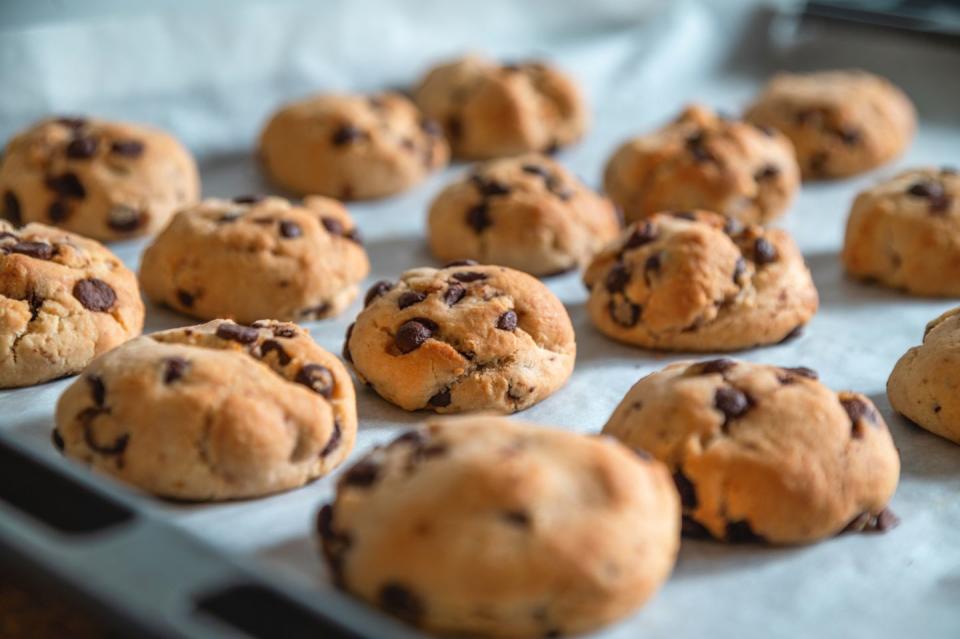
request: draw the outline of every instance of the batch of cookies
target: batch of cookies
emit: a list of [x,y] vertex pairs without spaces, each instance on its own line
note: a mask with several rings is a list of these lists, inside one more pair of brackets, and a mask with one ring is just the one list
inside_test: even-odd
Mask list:
[[[354,378],[403,410],[480,415],[431,420],[364,455],[339,475],[335,500],[318,511],[317,535],[334,584],[427,631],[475,636],[536,637],[583,633],[637,610],[671,573],[682,534],[725,542],[808,544],[846,531],[885,530],[897,522],[886,506],[898,485],[899,457],[883,418],[865,395],[828,390],[814,371],[720,359],[672,364],[636,382],[596,437],[491,416],[522,411],[560,389],[573,372],[577,346],[569,314],[539,278],[583,267],[590,320],[607,337],[642,348],[680,352],[733,351],[779,343],[796,335],[818,310],[818,294],[800,251],[787,232],[763,226],[787,211],[802,181],[856,175],[893,159],[909,144],[916,122],[910,99],[884,79],[857,70],[775,76],[740,119],[692,105],[660,129],[625,142],[606,163],[603,196],[589,189],[549,155],[583,137],[589,116],[575,83],[548,64],[501,64],[472,56],[431,69],[411,94],[319,95],[284,106],[271,117],[260,137],[258,159],[272,182],[304,199],[250,196],[201,200],[197,168],[188,151],[168,134],[145,126],[78,118],[46,119],[11,139],[0,162],[0,190],[6,222],[0,222],[0,388],[25,386],[79,373],[58,401],[53,443],[65,455],[157,496],[189,500],[253,498],[299,487],[338,468],[352,451],[358,424]],[[851,209],[842,259],[848,274],[926,296],[960,296],[960,175],[949,169],[917,168],[862,192]],[[479,161],[437,195],[429,209],[426,241],[442,267],[424,266],[372,284],[344,341],[342,359],[320,347],[297,322],[338,316],[352,304],[370,267],[357,227],[341,201],[396,195],[447,164],[451,157]],[[956,343],[960,314],[948,313],[929,324],[923,345],[905,354],[889,379],[892,407],[927,429],[960,443],[960,416],[947,398],[959,382]],[[145,312],[140,294],[205,323],[141,336]],[[136,276],[99,242],[153,235]]]

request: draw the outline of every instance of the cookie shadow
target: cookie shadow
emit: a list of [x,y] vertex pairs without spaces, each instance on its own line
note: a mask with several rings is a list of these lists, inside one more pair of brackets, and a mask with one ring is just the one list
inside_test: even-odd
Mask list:
[[373,389],[360,383],[356,383],[358,419],[358,430],[377,429],[388,428],[395,431],[398,435],[409,427],[420,423],[437,414],[426,410],[406,411],[396,406],[384,399]]
[[201,158],[199,163],[204,197],[232,198],[240,195],[273,194],[295,200],[299,199],[297,195],[282,189],[271,183],[261,170],[255,154],[245,150],[236,152],[209,155]]
[[834,308],[851,308],[869,305],[896,303],[908,303],[913,300],[929,302],[929,299],[913,297],[897,290],[851,278],[844,271],[839,252],[819,252],[804,255],[805,261],[810,271],[820,297],[820,306]]
[[728,544],[716,541],[692,539],[683,537],[677,562],[671,577],[671,581],[681,581],[687,579],[701,579],[715,574],[728,573],[735,571],[752,571],[773,563],[788,561],[794,558],[797,554],[805,551],[805,547],[773,546],[758,544]]
[[164,305],[157,304],[145,299],[146,314],[143,332],[145,334],[204,323],[204,321],[180,313]]
[[321,553],[318,540],[310,534],[291,538],[279,543],[263,547],[255,551],[256,560],[275,569],[313,589],[322,590],[333,590],[332,579],[328,566],[321,558]]
[[960,479],[960,446],[928,431],[893,410],[885,393],[876,393],[869,396],[883,416],[889,427],[900,455],[901,465],[901,474],[919,478]]

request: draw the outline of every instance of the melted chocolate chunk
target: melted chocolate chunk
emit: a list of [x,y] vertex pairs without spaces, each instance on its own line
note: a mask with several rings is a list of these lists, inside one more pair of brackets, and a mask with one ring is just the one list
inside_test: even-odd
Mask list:
[[605,287],[609,293],[622,293],[630,280],[630,270],[621,262],[617,262],[608,273],[605,279]]
[[440,408],[449,406],[452,400],[450,388],[445,388],[429,398],[428,403],[430,406]]
[[239,204],[254,204],[259,202],[263,200],[263,196],[257,195],[241,195],[233,198],[233,202]]
[[271,339],[269,339],[264,341],[260,348],[261,357],[266,358],[268,354],[272,352],[276,354],[278,362],[281,366],[286,366],[292,359],[280,343]]
[[862,399],[858,397],[847,397],[839,400],[842,406],[849,416],[851,423],[851,435],[855,438],[861,438],[864,434],[862,423],[866,421],[872,424],[876,425],[876,415],[873,408]]
[[256,341],[260,335],[257,329],[230,322],[220,323],[215,333],[218,338],[226,340],[233,341],[243,344],[250,344]]
[[386,280],[382,280],[374,283],[368,290],[364,298],[364,308],[368,307],[373,301],[382,296],[394,288],[394,284]]
[[423,302],[427,297],[426,293],[415,291],[406,291],[398,297],[397,305],[399,309],[404,309],[410,306]]
[[164,360],[164,367],[162,379],[164,384],[170,384],[182,378],[185,374],[189,367],[189,362],[185,359],[178,357],[171,357]]
[[449,268],[464,266],[474,266],[478,264],[477,260],[467,259],[457,260],[446,263],[443,267],[444,269]]
[[51,260],[55,252],[53,246],[45,242],[23,241],[9,246],[3,247],[3,252],[21,254],[35,259],[46,260]]
[[72,290],[72,294],[81,304],[84,308],[96,312],[106,312],[113,308],[117,298],[114,289],[108,284],[100,279],[92,278],[77,281]]
[[778,259],[778,253],[775,247],[769,241],[762,237],[755,239],[753,250],[754,256],[754,260],[758,265],[762,265],[774,262]]
[[132,158],[140,156],[145,151],[145,146],[143,142],[136,140],[120,140],[112,142],[110,149],[112,153],[123,157]]
[[509,194],[511,190],[509,186],[503,184],[495,180],[486,179],[476,174],[471,176],[471,180],[484,198]]
[[366,488],[374,484],[379,476],[379,465],[371,459],[362,459],[345,471],[340,480],[340,485]]
[[23,225],[22,215],[22,211],[19,199],[12,190],[5,190],[3,200],[3,214],[5,218],[11,221],[14,225],[19,226]]
[[434,332],[438,329],[438,325],[434,322],[426,318],[414,318],[403,323],[398,330],[395,337],[395,344],[401,353],[406,354],[418,349],[424,343],[433,336]]
[[48,207],[47,213],[48,217],[52,222],[56,223],[64,221],[69,216],[70,212],[66,203],[55,199]]
[[648,257],[644,265],[644,272],[647,274],[658,272],[661,268],[662,264],[662,254],[658,252]]
[[326,444],[320,453],[320,457],[325,457],[332,453],[339,445],[342,438],[342,428],[339,420],[335,419],[332,432],[330,437]]
[[472,271],[462,271],[451,274],[451,277],[461,282],[467,283],[485,280],[488,278],[488,274]]
[[76,174],[72,172],[65,172],[59,175],[46,177],[45,183],[48,188],[62,198],[67,198],[82,199],[86,197],[86,190]]
[[540,165],[532,164],[524,164],[521,168],[522,171],[529,174],[538,176],[546,180],[547,178],[551,177],[551,172],[547,168]]
[[176,292],[176,296],[179,303],[183,306],[190,309],[193,305],[195,300],[195,296],[187,291],[179,288]]
[[451,282],[442,297],[443,301],[449,306],[454,306],[464,298],[466,294],[466,288],[462,285],[456,282]]
[[342,126],[336,130],[332,138],[332,142],[334,146],[342,146],[354,143],[368,136],[363,130],[353,125],[348,124]]
[[713,374],[717,373],[722,374],[738,365],[736,361],[728,358],[718,358],[720,359],[707,360],[694,365],[690,368],[694,368],[697,374]]
[[725,540],[729,543],[766,543],[766,540],[761,536],[755,533],[747,520],[740,520],[738,521],[731,521],[727,523],[725,533]]
[[717,389],[714,399],[714,407],[724,414],[724,422],[723,426],[725,431],[730,422],[742,416],[751,408],[753,403],[748,395],[736,388],[727,386],[724,386]]
[[96,375],[89,375],[84,378],[90,388],[91,396],[96,407],[101,408],[103,407],[105,402],[106,388],[102,378]]
[[481,232],[492,225],[492,220],[489,214],[488,206],[485,202],[481,202],[467,209],[465,220],[467,224],[477,233]]
[[297,223],[287,220],[282,220],[279,225],[279,229],[280,235],[284,238],[290,239],[300,237],[302,234],[302,229]]
[[28,296],[27,300],[31,314],[31,321],[36,320],[45,300],[39,295],[32,291]]
[[686,537],[696,539],[712,539],[713,537],[707,528],[687,514],[682,515],[681,530],[681,534]]
[[755,181],[763,181],[777,177],[780,173],[780,169],[776,166],[771,164],[767,164],[754,175]]
[[332,398],[335,382],[334,377],[330,369],[319,364],[310,363],[302,367],[295,377],[294,381],[307,387],[327,399]]
[[343,236],[345,232],[345,228],[342,222],[336,218],[328,217],[324,217],[320,219],[322,224],[328,233],[335,236]]
[[714,162],[717,160],[705,145],[706,141],[706,137],[704,131],[699,131],[686,139],[686,148],[696,161],[701,163],[710,162]]
[[738,283],[746,270],[746,263],[743,257],[738,257],[735,263],[733,272],[732,279],[734,283]]
[[65,155],[71,159],[89,159],[95,155],[99,144],[97,138],[90,136],[81,136],[73,139],[65,146]]
[[88,408],[81,412],[77,417],[83,426],[84,438],[85,442],[90,449],[100,454],[112,456],[122,454],[125,450],[129,441],[129,434],[123,434],[119,436],[112,442],[108,444],[103,444],[99,443],[94,435],[93,428],[93,423],[97,417],[105,412],[103,409],[95,408]]
[[502,515],[503,520],[507,523],[522,528],[529,528],[531,525],[531,519],[529,513],[519,510],[513,510],[511,511],[505,511]]
[[633,303],[626,300],[619,302],[611,298],[609,303],[608,310],[612,320],[617,324],[623,327],[628,328],[636,325],[639,320],[642,309],[639,305]]
[[407,587],[396,582],[387,582],[380,589],[378,596],[379,605],[385,611],[412,624],[417,624],[425,612],[425,607],[420,598]]
[[783,368],[784,371],[793,374],[813,380],[818,380],[818,373],[812,369],[807,367],[800,366],[798,367],[787,367]]
[[683,508],[691,510],[696,509],[699,504],[695,486],[685,474],[680,467],[673,475],[673,479],[681,499]]
[[630,250],[644,245],[656,240],[657,234],[655,226],[650,222],[643,222],[634,228],[624,245],[624,250]]
[[518,318],[514,310],[508,310],[498,317],[495,328],[506,331],[513,331],[517,328]]

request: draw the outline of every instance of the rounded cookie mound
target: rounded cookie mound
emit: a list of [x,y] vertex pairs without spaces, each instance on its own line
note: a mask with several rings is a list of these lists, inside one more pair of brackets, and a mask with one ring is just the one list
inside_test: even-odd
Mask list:
[[293,324],[264,319],[249,326],[218,320],[201,325],[155,333],[135,339],[95,360],[64,393],[57,404],[54,443],[67,456],[158,496],[193,500],[212,500],[254,497],[298,487],[331,471],[344,460],[354,444],[357,426],[354,388],[345,368],[337,358],[317,345],[305,330]]
[[679,362],[645,377],[635,384],[617,407],[602,431],[631,446],[645,450],[670,467],[683,504],[685,534],[710,537],[729,542],[809,543],[847,530],[886,529],[897,522],[886,506],[897,486],[900,459],[884,420],[867,397],[853,392],[836,393],[817,381],[817,373],[805,367],[786,368],[723,359],[695,363]]
[[765,223],[781,215],[791,203],[799,187],[799,170],[790,142],[781,134],[770,128],[758,128],[746,123],[721,117],[701,106],[692,106],[685,109],[678,118],[655,132],[629,140],[617,149],[606,165],[604,179],[606,192],[622,210],[627,221],[634,221],[664,210],[679,209],[707,209],[747,223]]
[[471,636],[526,638],[579,634],[625,616],[645,602],[670,574],[679,546],[679,502],[664,466],[646,456],[640,457],[611,439],[571,433],[495,417],[433,420],[367,455],[340,476],[335,501],[321,509],[317,527],[335,584],[426,631]]
[[527,408],[552,394],[566,382],[573,369],[576,350],[573,328],[564,306],[545,285],[527,274],[504,267],[478,265],[467,262],[440,269],[420,268],[404,272],[397,283],[379,281],[367,292],[364,309],[347,331],[343,357],[352,364],[359,378],[387,400],[407,410],[427,409],[445,413],[479,410],[513,412]]
[[761,126],[772,127],[784,133],[793,143],[803,176],[807,179],[845,177],[866,171],[881,165],[897,156],[909,145],[916,127],[915,110],[908,97],[898,88],[885,79],[860,70],[838,70],[802,74],[780,73],[771,79],[745,115],[747,120]]
[[210,199],[180,212],[144,252],[140,269],[140,280],[145,294],[153,300],[200,319],[231,318],[244,324],[266,316],[284,320],[300,320],[330,317],[341,312],[357,295],[357,285],[369,272],[369,263],[354,223],[344,207],[338,201],[318,196],[307,197],[300,207],[278,197],[261,198],[249,196],[228,200]]
[[400,94],[384,93],[370,96],[333,94],[316,95],[284,106],[271,117],[260,136],[260,158],[266,171],[277,184],[300,194],[319,194],[346,200],[357,200],[383,197],[405,191],[448,162],[449,150],[438,124],[422,117],[412,102]]
[[0,219],[0,388],[31,385],[79,372],[96,356],[139,334],[143,328],[144,310],[135,277],[114,254],[97,242],[56,228],[34,223],[19,229]]
[[848,273],[855,277],[875,281],[919,295],[960,297],[960,174],[953,168],[923,168],[906,171],[889,180],[860,193],[854,202],[847,224],[842,259]]
[[587,107],[575,83],[555,68],[539,61],[502,65],[479,56],[468,56],[433,67],[415,88],[414,99],[426,115],[441,123],[455,155],[462,158],[483,159],[513,155],[531,151],[550,152],[579,140],[587,128]]
[[175,139],[163,131],[141,125],[82,118],[45,119],[15,136],[8,144],[0,161],[0,209],[15,225],[38,222],[54,225],[85,236],[108,241],[154,233],[165,225],[175,210],[198,199],[200,188],[196,164],[189,152]]
[[785,231],[741,224],[718,215],[702,212],[659,213],[644,221],[634,223],[594,258],[583,278],[590,292],[587,308],[593,322],[601,332],[620,341],[647,348],[682,351],[730,351],[779,342],[791,336],[811,318],[818,308],[818,294],[797,246]]
[[560,165],[541,155],[530,154],[517,157],[490,161],[476,167],[466,176],[450,185],[438,195],[431,205],[428,223],[430,248],[439,260],[473,259],[486,263],[503,265],[540,276],[568,271],[586,263],[594,253],[617,235],[620,227],[618,216],[611,203],[586,187]]
[[927,324],[921,345],[910,349],[898,360],[887,382],[887,394],[893,409],[925,429],[960,445],[960,404],[956,391],[960,382],[960,308],[954,308]]

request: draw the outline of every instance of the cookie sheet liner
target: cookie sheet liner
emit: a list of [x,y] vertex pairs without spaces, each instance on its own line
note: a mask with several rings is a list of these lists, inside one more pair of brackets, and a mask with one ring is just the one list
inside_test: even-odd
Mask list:
[[[858,66],[889,76],[915,99],[922,120],[918,135],[905,157],[864,177],[806,185],[789,214],[776,224],[792,232],[801,247],[821,295],[821,310],[798,340],[738,355],[750,361],[811,366],[831,388],[856,390],[871,396],[890,425],[902,456],[901,485],[891,505],[903,523],[887,535],[847,535],[805,548],[766,548],[685,540],[673,578],[640,613],[592,635],[603,639],[645,637],[880,637],[887,636],[958,637],[960,623],[960,448],[893,415],[884,392],[886,378],[900,354],[920,341],[925,323],[956,303],[918,298],[845,280],[838,260],[845,218],[855,192],[909,165],[960,164],[960,50],[948,43],[819,23],[797,30],[794,22],[744,1],[717,3],[515,3],[492,0],[480,4],[433,3],[426,21],[421,7],[381,1],[371,22],[366,3],[253,3],[165,15],[115,15],[0,32],[1,67],[0,138],[52,108],[156,123],[179,135],[200,158],[205,195],[220,196],[271,191],[258,175],[251,149],[260,123],[278,102],[320,89],[372,89],[409,84],[431,60],[469,47],[508,58],[538,56],[553,59],[581,81],[594,111],[594,125],[586,141],[557,158],[595,187],[607,156],[624,137],[659,125],[693,99],[735,114],[746,104],[764,78],[776,70]],[[263,499],[211,505],[169,503],[138,494],[61,459],[49,443],[56,400],[70,379],[34,387],[0,392],[0,460],[9,449],[65,475],[69,485],[92,486],[116,498],[130,517],[106,529],[76,534],[54,531],[18,508],[10,490],[0,491],[0,559],[10,559],[111,610],[146,636],[232,636],[227,627],[193,611],[202,598],[207,609],[257,610],[263,619],[288,620],[287,635],[338,636],[295,625],[297,613],[268,607],[257,588],[270,588],[306,608],[332,616],[361,636],[416,636],[332,589],[312,535],[315,512],[332,494],[335,476],[288,493]],[[627,389],[642,376],[680,358],[615,345],[591,327],[585,311],[586,293],[576,273],[546,281],[567,306],[577,332],[578,362],[568,386],[517,417],[582,432],[597,432]],[[366,239],[373,269],[368,281],[393,278],[406,268],[432,263],[423,236],[426,207],[433,196],[464,166],[456,165],[403,196],[349,206]],[[353,458],[429,416],[401,412],[362,387],[357,391],[361,426]],[[0,466],[3,483],[20,482],[20,502],[41,499],[59,513],[71,502],[22,466]],[[360,308],[359,300],[339,318],[305,324],[322,346],[339,353],[345,329]],[[193,323],[161,308],[148,307],[147,331]],[[142,240],[112,245],[129,266],[137,266]],[[100,60],[103,77],[91,78],[71,60]]]

